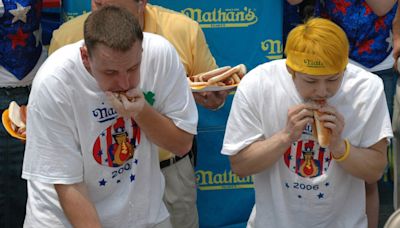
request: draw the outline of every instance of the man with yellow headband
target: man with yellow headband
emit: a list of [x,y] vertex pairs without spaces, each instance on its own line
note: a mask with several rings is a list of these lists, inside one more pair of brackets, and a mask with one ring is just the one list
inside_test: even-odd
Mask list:
[[[273,61],[256,67],[241,82],[235,95],[227,125],[222,152],[229,157],[233,171],[241,177],[254,175],[256,198],[256,214],[254,227],[261,228],[265,227],[284,228],[288,227],[355,228],[367,228],[367,221],[365,203],[365,182],[372,183],[380,178],[387,163],[386,150],[388,138],[393,137],[382,81],[379,77],[347,62],[349,47],[346,35],[340,27],[326,19],[312,19],[290,31],[285,50],[287,59]],[[318,117],[330,131],[330,144],[322,148],[313,133],[314,113],[315,109],[323,114]],[[326,102],[325,106],[317,104]]]

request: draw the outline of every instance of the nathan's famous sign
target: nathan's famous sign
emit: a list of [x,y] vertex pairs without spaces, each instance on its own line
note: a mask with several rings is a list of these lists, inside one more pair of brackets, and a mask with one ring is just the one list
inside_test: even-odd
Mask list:
[[247,27],[256,23],[257,23],[258,19],[254,9],[253,10],[247,7],[244,7],[243,10],[236,8],[231,8],[227,9],[217,8],[206,10],[198,8],[188,8],[181,10],[181,14],[182,13],[191,18],[199,23],[202,28],[210,28],[233,27]]
[[253,177],[249,176],[244,178],[239,177],[230,170],[229,171],[225,170],[223,173],[219,173],[209,170],[196,170],[196,180],[199,190],[212,190],[235,189],[243,189],[254,188],[253,183]]

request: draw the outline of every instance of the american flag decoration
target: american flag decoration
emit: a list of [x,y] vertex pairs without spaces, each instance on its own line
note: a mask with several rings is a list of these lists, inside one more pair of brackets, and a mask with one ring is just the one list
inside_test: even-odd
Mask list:
[[34,68],[41,54],[42,50],[40,23],[42,4],[42,0],[0,0],[0,65],[13,74],[17,78],[21,80]]

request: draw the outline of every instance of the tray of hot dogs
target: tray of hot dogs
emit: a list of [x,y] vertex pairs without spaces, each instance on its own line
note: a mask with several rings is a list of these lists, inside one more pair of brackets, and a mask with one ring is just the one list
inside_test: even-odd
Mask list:
[[6,130],[12,137],[23,140],[26,140],[26,126],[27,106],[23,105],[19,106],[15,101],[12,101],[9,106],[9,108],[3,111],[2,116],[2,123]]
[[241,80],[247,72],[247,70],[244,64],[240,64],[234,67],[228,66],[221,67],[207,72],[196,75],[188,77],[188,81],[191,88],[193,92],[219,91],[232,89],[238,86]]

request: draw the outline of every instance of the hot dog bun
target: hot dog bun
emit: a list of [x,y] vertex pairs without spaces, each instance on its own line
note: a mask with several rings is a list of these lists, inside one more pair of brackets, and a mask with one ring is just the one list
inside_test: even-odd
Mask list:
[[24,121],[21,118],[20,106],[14,101],[11,101],[9,107],[9,118],[12,124],[12,127],[14,131],[17,131],[19,127],[25,129],[26,126]]
[[329,129],[323,126],[324,125],[324,121],[320,121],[318,117],[322,115],[322,113],[316,110],[314,112],[314,124],[315,128],[314,128],[317,136],[318,142],[320,146],[325,148],[329,146],[331,133]]
[[114,93],[115,95],[118,99],[118,100],[122,102],[122,96],[124,96],[129,100],[127,101],[132,101],[134,98],[127,95],[126,92],[118,92]]
[[229,70],[230,68],[231,70],[231,66],[223,66],[225,67],[221,67],[204,73],[200,74],[200,76],[199,76],[203,81],[207,81],[213,77],[221,74]]

